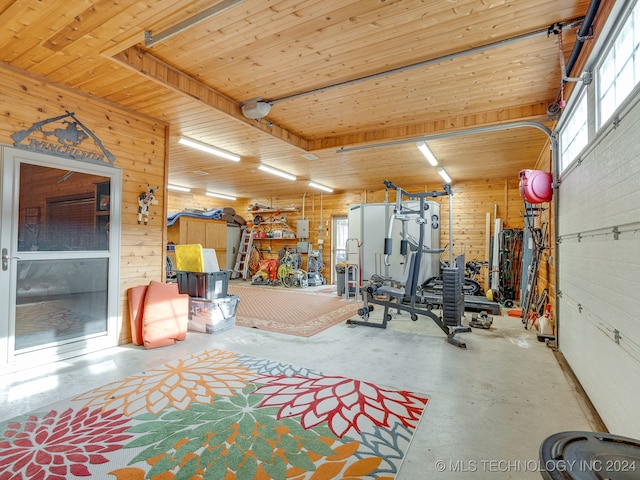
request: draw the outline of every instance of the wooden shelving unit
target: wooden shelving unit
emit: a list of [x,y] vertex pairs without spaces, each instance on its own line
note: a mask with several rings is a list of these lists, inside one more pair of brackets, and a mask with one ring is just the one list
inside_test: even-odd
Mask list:
[[[282,214],[299,212],[297,208],[262,208],[258,209],[249,209],[249,213],[253,215],[250,228],[255,232],[254,237],[254,244],[264,253],[273,255],[278,253],[281,249],[287,246],[293,247],[297,247],[297,238],[295,230],[291,227],[286,216]],[[257,223],[254,221],[259,215],[262,219]]]

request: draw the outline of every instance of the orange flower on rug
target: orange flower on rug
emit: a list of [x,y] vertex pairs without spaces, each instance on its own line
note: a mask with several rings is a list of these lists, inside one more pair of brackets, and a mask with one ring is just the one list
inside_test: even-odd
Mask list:
[[98,388],[39,412],[25,415],[0,423],[0,479],[66,479],[73,475],[124,480],[151,479],[284,479],[395,478],[428,401],[424,395],[381,387],[371,383],[317,372],[250,356],[215,350],[208,350]]
[[346,301],[337,296],[310,292],[297,288],[286,289],[267,286],[238,285],[237,283],[231,283],[228,288],[229,293],[240,297],[236,318],[236,324],[241,326],[305,337],[311,336],[356,315],[361,304],[354,301]]

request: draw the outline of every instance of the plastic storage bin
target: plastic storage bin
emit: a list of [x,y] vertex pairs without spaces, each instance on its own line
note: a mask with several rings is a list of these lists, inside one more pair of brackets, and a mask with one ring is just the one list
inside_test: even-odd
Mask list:
[[176,271],[176,275],[179,291],[181,293],[185,293],[192,297],[203,298],[209,300],[226,297],[228,293],[228,286],[231,270],[223,270],[216,272],[200,272]]
[[202,272],[206,271],[204,265],[204,255],[202,246],[199,244],[182,244],[175,246],[176,263],[175,267],[177,270],[195,272]]
[[224,298],[220,298],[211,300],[190,297],[189,302],[189,310],[188,329],[196,332],[212,334],[221,332],[229,329],[236,325],[236,314],[239,302],[239,296],[235,295],[231,295]]
[[172,246],[175,253],[175,266],[177,270],[199,272],[216,272],[220,270],[215,250],[210,248],[204,248],[199,244],[183,244]]

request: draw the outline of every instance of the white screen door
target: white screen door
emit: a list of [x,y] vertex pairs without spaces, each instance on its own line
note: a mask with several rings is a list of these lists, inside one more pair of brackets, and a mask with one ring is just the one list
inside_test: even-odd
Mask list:
[[119,169],[35,153],[3,146],[1,161],[2,180],[0,187],[2,198],[0,236],[2,263],[0,270],[0,343],[0,370],[16,370],[89,352],[116,345],[120,224],[119,216],[121,173]]

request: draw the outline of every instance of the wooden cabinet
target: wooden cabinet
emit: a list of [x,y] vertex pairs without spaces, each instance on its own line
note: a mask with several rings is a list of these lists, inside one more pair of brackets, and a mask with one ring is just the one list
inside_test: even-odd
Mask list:
[[218,262],[221,269],[225,269],[227,265],[227,221],[187,217],[180,217],[174,224],[167,229],[167,242],[177,244],[200,244],[204,248],[210,248],[215,249]]

